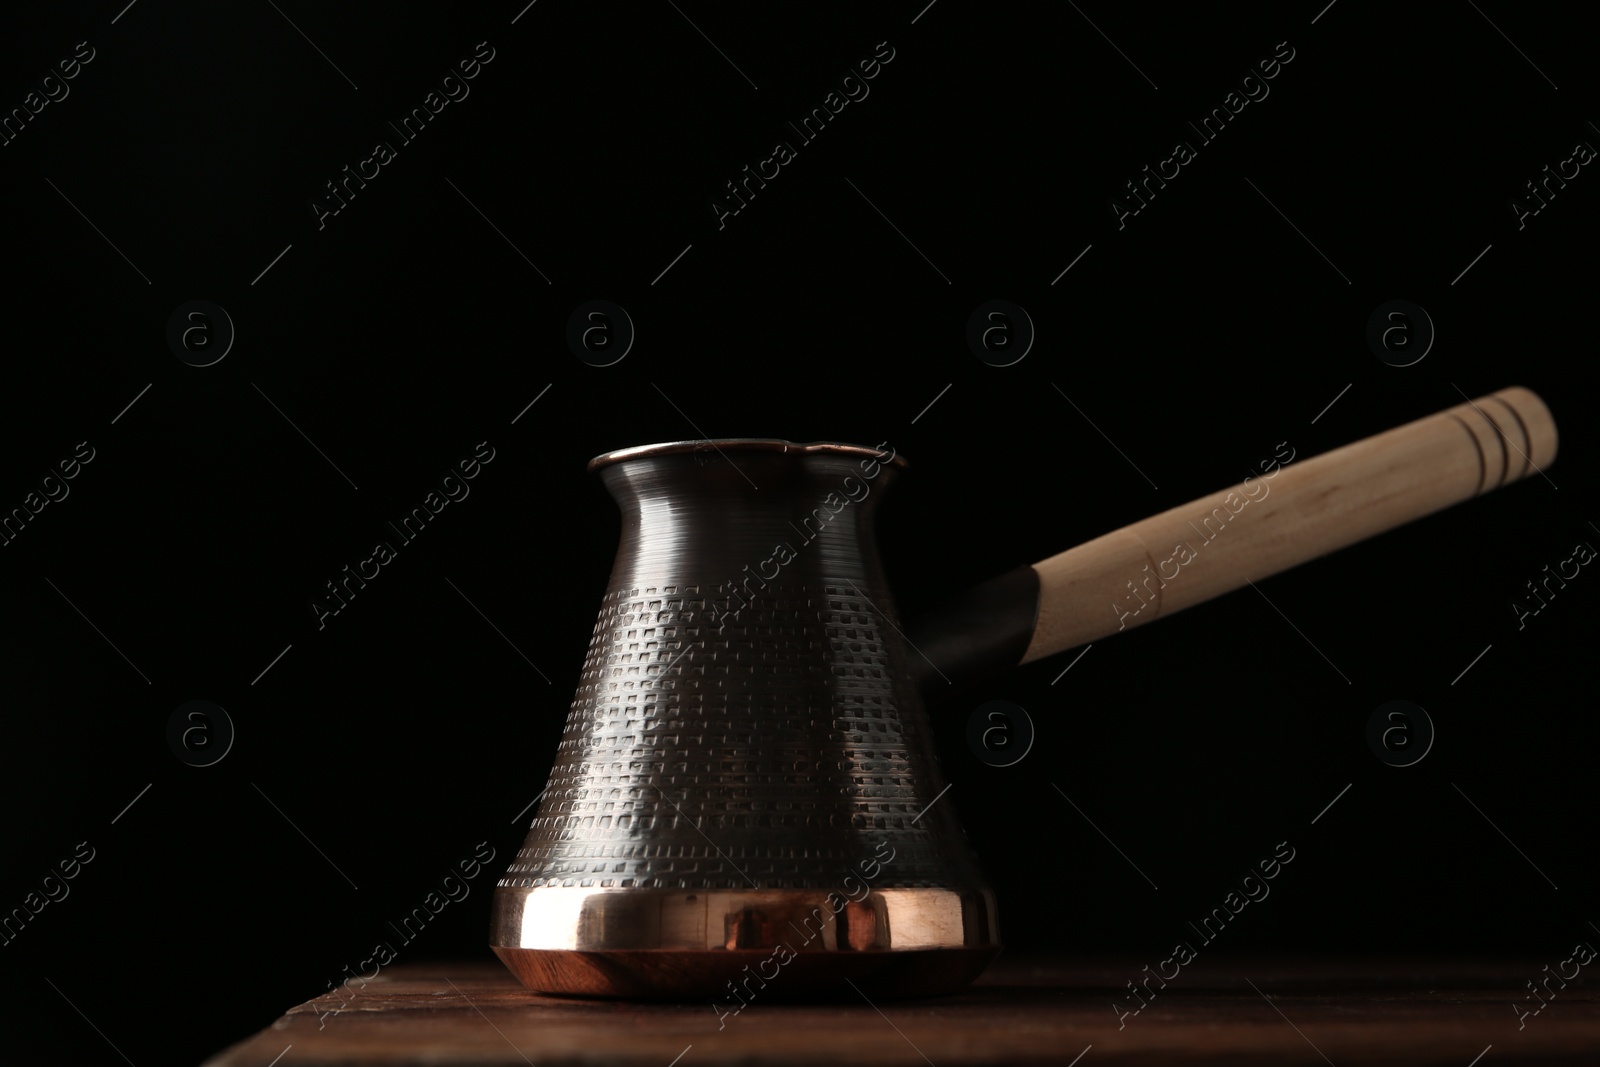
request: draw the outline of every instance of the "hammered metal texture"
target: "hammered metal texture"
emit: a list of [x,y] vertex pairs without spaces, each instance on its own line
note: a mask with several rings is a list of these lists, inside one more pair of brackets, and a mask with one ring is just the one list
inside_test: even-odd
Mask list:
[[[853,456],[733,454],[725,458],[695,454],[622,460],[600,472],[624,511],[624,536],[548,786],[523,847],[499,884],[505,887],[575,886],[609,888],[836,888],[866,862],[889,855],[873,885],[967,887],[982,884],[948,796],[933,804],[943,788],[903,640],[870,531],[879,491],[897,472],[886,464],[869,484]],[[816,508],[852,474],[873,492],[819,523]],[[780,543],[794,551],[782,566],[768,561]]]

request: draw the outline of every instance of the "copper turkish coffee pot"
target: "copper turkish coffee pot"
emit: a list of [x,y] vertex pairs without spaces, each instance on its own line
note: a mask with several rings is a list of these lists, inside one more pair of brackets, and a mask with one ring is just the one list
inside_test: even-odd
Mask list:
[[985,884],[941,780],[921,691],[924,683],[1030,662],[1175,612],[1542,470],[1554,459],[1558,434],[1548,409],[1533,392],[1514,386],[1308,460],[1279,456],[1243,482],[975,587],[908,633],[886,584],[872,528],[881,491],[906,465],[895,453],[848,444],[752,439],[671,442],[610,452],[589,462],[623,510],[623,535],[549,781],[525,842],[494,892],[491,947],[526,986],[541,993],[629,998],[790,997],[849,993],[845,978],[870,997],[943,993],[970,983],[1001,950],[994,892]]

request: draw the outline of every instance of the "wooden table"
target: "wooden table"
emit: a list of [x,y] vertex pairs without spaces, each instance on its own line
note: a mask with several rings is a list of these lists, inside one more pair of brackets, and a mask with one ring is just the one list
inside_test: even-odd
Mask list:
[[1215,960],[1185,968],[1141,1013],[1120,1019],[1111,1005],[1136,1006],[1123,988],[1147,960],[1030,959],[1012,954],[999,960],[970,990],[946,998],[868,1003],[850,988],[837,1004],[788,1005],[756,1001],[720,1021],[711,1005],[592,1001],[543,997],[526,992],[498,962],[387,968],[351,1001],[328,995],[293,1008],[270,1028],[215,1056],[205,1067],[264,1067],[292,1045],[283,1067],[350,1065],[585,1065],[836,1064],[915,1065],[1066,1064],[1413,1065],[1600,1064],[1600,1005],[1595,983],[1581,972],[1538,1013],[1520,1020],[1512,1004],[1533,1008],[1525,983],[1541,975],[1542,962],[1371,961],[1287,959]]

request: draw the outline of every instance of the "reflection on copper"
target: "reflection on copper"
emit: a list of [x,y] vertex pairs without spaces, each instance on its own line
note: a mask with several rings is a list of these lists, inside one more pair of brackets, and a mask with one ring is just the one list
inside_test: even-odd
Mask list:
[[724,984],[761,971],[762,964],[781,952],[786,961],[763,994],[784,999],[837,994],[848,977],[873,997],[947,992],[972,980],[1000,950],[991,891],[888,887],[853,900],[825,890],[624,890],[566,887],[503,889],[496,896],[496,927],[504,936],[494,950],[529,988],[548,994],[676,999],[725,994]]

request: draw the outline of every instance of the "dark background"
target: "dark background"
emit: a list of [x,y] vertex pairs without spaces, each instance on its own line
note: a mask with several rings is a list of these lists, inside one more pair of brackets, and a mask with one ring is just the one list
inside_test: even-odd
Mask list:
[[[116,1],[50,5],[10,21],[0,47],[0,105],[11,109],[84,39],[97,55],[0,155],[5,257],[0,509],[18,508],[48,468],[88,440],[96,457],[1,553],[6,913],[83,840],[96,858],[1,951],[11,1041],[75,1062],[193,1063],[340,979],[481,840],[498,857],[400,958],[485,957],[491,884],[517,847],[548,769],[617,543],[617,512],[584,462],[610,448],[707,435],[890,442],[913,463],[882,514],[881,541],[902,610],[1234,482],[1285,440],[1304,458],[1511,384],[1539,391],[1562,429],[1560,458],[1547,472],[1266,582],[1145,629],[1012,672],[939,709],[950,794],[999,894],[1012,948],[1109,951],[1152,964],[1281,840],[1297,858],[1208,951],[1512,953],[1555,963],[1600,920],[1589,869],[1594,741],[1588,569],[1519,632],[1510,599],[1596,532],[1591,309],[1598,180],[1586,168],[1519,232],[1509,199],[1596,132],[1590,41],[1562,10],[1484,4],[1123,6],[859,5],[584,5],[562,0],[436,7]],[[320,630],[309,603],[481,440],[496,454],[460,500]],[[1296,55],[1232,124],[1121,231],[1107,203],[1284,40]],[[495,53],[469,87],[320,231],[308,203],[483,40]],[[720,231],[709,204],[882,40],[896,56],[824,132]],[[965,716],[990,697],[1024,706],[1038,734],[1021,764],[993,769],[965,748]],[[1026,307],[1038,336],[1025,360],[997,369],[967,349],[967,316],[992,297]],[[638,338],[621,363],[590,367],[564,341],[568,314],[595,297],[626,307]],[[1388,366],[1363,337],[1372,309],[1400,297],[1428,309],[1438,340],[1420,364]],[[1438,734],[1422,763],[1386,767],[1365,741],[1368,715],[1392,698],[1424,706]],[[238,334],[222,362],[194,368],[167,347],[168,316],[194,298],[224,306]],[[193,698],[222,705],[238,733],[221,763],[187,767],[167,745],[168,717]]]

